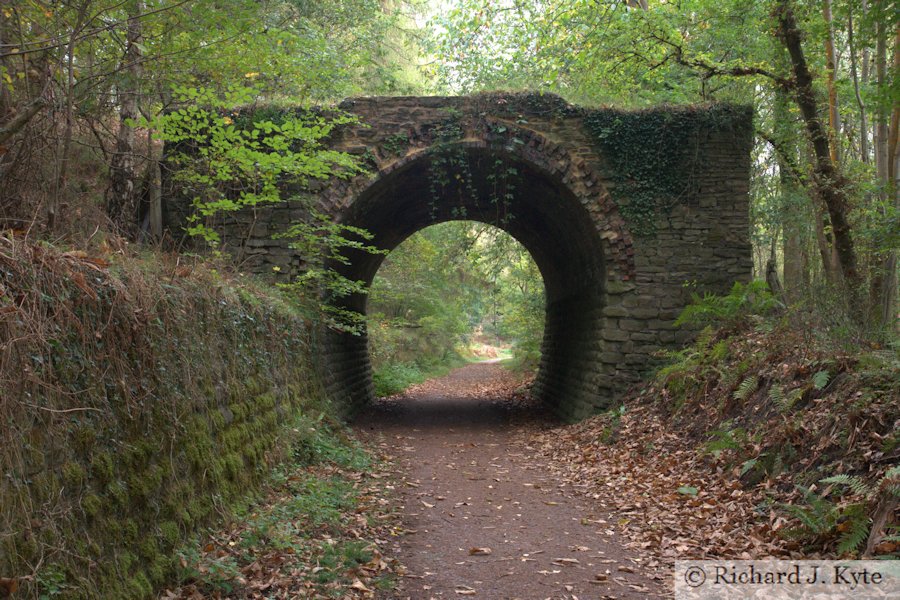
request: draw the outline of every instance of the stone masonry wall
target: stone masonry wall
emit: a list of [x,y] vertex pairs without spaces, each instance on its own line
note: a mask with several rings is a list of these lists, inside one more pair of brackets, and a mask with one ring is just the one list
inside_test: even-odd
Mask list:
[[[339,108],[359,116],[362,125],[345,127],[331,141],[331,147],[357,155],[371,171],[348,181],[316,182],[301,192],[334,218],[370,230],[378,246],[391,249],[420,228],[461,215],[504,227],[532,253],[545,279],[547,302],[543,356],[534,391],[567,419],[577,419],[607,407],[654,363],[654,352],[688,342],[693,333],[674,329],[673,322],[693,291],[726,293],[735,280],[748,281],[752,268],[749,235],[748,196],[752,128],[749,109],[712,107],[661,108],[637,114],[575,107],[552,95],[496,93],[469,97],[358,98],[345,101]],[[675,177],[684,178],[684,193],[658,199],[659,206],[649,217],[652,235],[632,235],[632,229],[647,230],[647,224],[624,219],[631,199],[624,194],[630,178],[591,122],[621,115],[639,124],[673,121],[687,123],[683,140],[664,151],[684,154],[686,158],[668,162]],[[302,268],[302,257],[272,236],[306,213],[302,201],[242,212],[221,227],[228,245],[248,269],[287,279]],[[372,398],[371,374],[365,337],[329,332],[325,338],[321,364],[331,394],[351,410]],[[497,205],[487,202],[492,165],[500,161],[516,168],[516,181],[507,183],[515,198],[504,208],[513,218],[497,221]],[[466,165],[461,173],[476,183],[464,189],[451,181],[436,195],[431,191],[440,159],[448,153]],[[370,282],[383,257],[359,254],[343,272],[349,277]],[[637,144],[669,142],[652,127]],[[170,214],[178,220],[177,190],[170,190]],[[350,298],[346,307],[365,311],[365,298]]]

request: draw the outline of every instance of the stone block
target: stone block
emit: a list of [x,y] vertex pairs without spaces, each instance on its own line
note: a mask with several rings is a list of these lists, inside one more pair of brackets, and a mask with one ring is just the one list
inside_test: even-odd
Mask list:
[[651,319],[655,318],[659,316],[661,311],[656,308],[635,308],[630,311],[630,316],[636,319]]
[[607,317],[625,317],[629,316],[629,311],[625,308],[621,306],[607,306],[603,308],[602,314]]
[[613,341],[620,341],[624,342],[630,339],[630,335],[629,332],[623,330],[611,328],[605,328],[601,335],[604,340]]
[[618,324],[618,328],[628,331],[639,331],[647,329],[647,322],[631,319],[619,319]]

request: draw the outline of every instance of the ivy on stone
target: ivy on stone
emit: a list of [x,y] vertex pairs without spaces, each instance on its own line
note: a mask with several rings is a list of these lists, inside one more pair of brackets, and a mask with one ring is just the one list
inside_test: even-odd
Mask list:
[[653,237],[656,233],[657,219],[675,206],[688,201],[696,192],[693,175],[698,167],[699,148],[708,133],[728,127],[752,127],[749,108],[723,104],[699,109],[674,107],[636,112],[629,112],[607,109],[590,111],[585,117],[585,124],[592,139],[607,162],[614,185],[610,191],[632,234],[638,237]]

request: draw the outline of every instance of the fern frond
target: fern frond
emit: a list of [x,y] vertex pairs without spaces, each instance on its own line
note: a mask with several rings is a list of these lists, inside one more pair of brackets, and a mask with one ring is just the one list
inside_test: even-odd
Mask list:
[[847,521],[844,525],[848,528],[839,537],[837,549],[839,553],[845,553],[856,552],[861,546],[868,536],[871,522],[866,513],[864,505],[856,504],[846,507],[842,516],[847,517]]
[[831,477],[823,478],[820,482],[848,486],[854,494],[869,497],[873,492],[875,490],[861,479],[857,477],[844,474],[839,474]]
[[821,536],[831,532],[836,524],[840,513],[839,509],[831,502],[824,498],[817,495],[808,488],[798,485],[797,488],[803,493],[806,506],[794,504],[780,504],[783,510],[800,522],[802,528],[814,536]]
[[855,525],[849,530],[841,535],[837,548],[839,553],[856,552],[868,537],[869,527],[868,521],[861,521],[859,525]]
[[746,401],[752,393],[756,391],[759,382],[757,376],[749,376],[743,380],[733,394],[733,397],[737,400]]
[[780,407],[783,408],[786,399],[783,388],[780,384],[773,383],[769,390],[769,399],[774,403]]
[[887,470],[885,474],[881,477],[876,485],[876,489],[882,489],[894,496],[900,497],[900,464]]
[[758,458],[752,458],[747,460],[742,464],[740,472],[740,476],[743,477],[747,473],[756,467],[758,463]]
[[821,535],[831,530],[827,520],[824,515],[819,514],[815,509],[796,505],[786,504],[782,506],[783,510],[800,522],[803,529],[808,533],[816,535]]
[[786,400],[787,406],[786,410],[793,408],[796,403],[802,399],[805,390],[801,387],[800,388],[796,388],[788,392]]
[[831,378],[829,371],[825,370],[820,370],[813,375],[812,381],[814,386],[817,390],[821,390],[825,388],[828,384]]

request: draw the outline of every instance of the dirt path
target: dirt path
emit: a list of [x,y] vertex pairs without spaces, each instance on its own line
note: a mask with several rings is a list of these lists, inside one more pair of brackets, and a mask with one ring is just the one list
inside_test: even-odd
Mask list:
[[401,480],[399,493],[407,534],[398,539],[397,556],[407,569],[400,588],[384,598],[420,600],[469,597],[496,600],[656,598],[664,596],[662,583],[642,576],[641,559],[623,548],[613,529],[617,518],[597,506],[588,506],[583,498],[574,498],[567,486],[550,475],[545,458],[535,456],[528,445],[528,433],[554,424],[548,415],[517,398],[515,377],[497,364],[480,363],[463,367],[445,377],[417,386],[400,396],[380,401],[354,423],[359,435],[396,458]]

